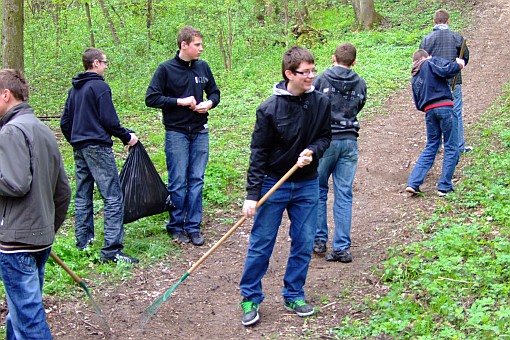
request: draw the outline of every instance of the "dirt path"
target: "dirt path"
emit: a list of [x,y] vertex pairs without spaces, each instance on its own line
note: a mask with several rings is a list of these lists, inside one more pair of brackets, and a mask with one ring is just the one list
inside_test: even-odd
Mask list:
[[[428,194],[424,197],[411,198],[403,192],[408,175],[425,143],[423,114],[416,112],[409,89],[394,95],[380,110],[379,115],[362,120],[359,166],[355,183],[354,211],[352,237],[353,262],[349,264],[329,263],[319,256],[313,257],[306,287],[307,299],[321,308],[316,317],[303,319],[284,311],[280,294],[289,245],[288,224],[282,226],[269,269],[263,282],[266,299],[260,308],[261,320],[255,327],[245,328],[240,324],[239,291],[238,286],[248,242],[250,224],[246,223],[235,233],[181,285],[147,325],[144,333],[140,333],[138,323],[143,310],[157,297],[173,285],[203,253],[219,239],[232,225],[220,226],[209,223],[205,233],[208,243],[200,249],[186,245],[182,257],[165,261],[136,271],[133,279],[122,282],[116,287],[97,287],[90,285],[112,328],[112,339],[237,339],[242,338],[293,339],[325,331],[339,324],[341,319],[348,315],[353,318],[361,314],[354,306],[367,297],[384,294],[385,288],[371,270],[385,259],[388,246],[407,243],[419,238],[420,234],[411,228],[417,209],[426,212],[432,210],[436,200],[435,187],[440,171],[439,167],[434,167],[422,189]],[[508,40],[510,24],[510,5],[507,0],[488,0],[476,6],[473,27],[463,32],[468,41],[471,53],[470,63],[464,72],[464,118],[468,143],[476,147],[477,140],[472,130],[473,124],[500,93],[502,85],[510,81],[505,63],[510,51]],[[56,339],[100,339],[105,338],[94,312],[81,300],[47,301],[49,323]],[[461,159],[460,170],[464,163]]]

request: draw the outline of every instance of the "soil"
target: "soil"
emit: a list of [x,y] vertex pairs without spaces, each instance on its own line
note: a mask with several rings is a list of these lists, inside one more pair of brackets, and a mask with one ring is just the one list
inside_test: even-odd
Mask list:
[[[384,295],[387,291],[378,268],[387,257],[388,248],[420,240],[423,236],[415,226],[418,213],[425,214],[433,210],[437,201],[436,184],[440,173],[441,155],[421,188],[426,195],[418,197],[409,196],[404,190],[408,176],[426,141],[424,115],[415,109],[409,87],[391,96],[375,114],[363,118],[359,149],[360,158],[354,188],[352,243],[353,262],[348,264],[326,262],[323,256],[313,255],[306,286],[307,300],[320,308],[316,316],[302,319],[283,309],[281,294],[285,267],[289,249],[288,220],[284,219],[267,274],[263,281],[266,298],[260,309],[261,322],[252,327],[244,327],[241,323],[240,295],[238,285],[243,267],[251,225],[250,220],[244,223],[181,284],[141,331],[140,322],[143,311],[158,297],[175,284],[188,269],[233,226],[219,225],[213,221],[206,221],[204,232],[206,243],[202,248],[184,244],[182,255],[177,258],[169,257],[154,264],[137,268],[132,278],[121,282],[116,286],[109,285],[95,286],[93,278],[85,280],[111,328],[111,333],[106,335],[100,319],[83,297],[78,294],[74,300],[45,297],[48,321],[55,339],[240,339],[291,339],[319,336],[323,339],[334,338],[328,331],[341,323],[343,317],[358,318],[367,317],[356,306],[358,302]],[[464,121],[468,145],[478,146],[473,126],[501,92],[502,86],[510,81],[509,72],[505,71],[504,58],[510,54],[510,3],[506,0],[479,0],[471,3],[473,16],[472,25],[461,33],[468,41],[471,59],[463,73]],[[470,154],[463,154],[456,172],[456,181],[462,182],[462,170],[469,160]],[[240,211],[232,211],[231,218],[240,218]],[[330,230],[333,222],[330,215]]]

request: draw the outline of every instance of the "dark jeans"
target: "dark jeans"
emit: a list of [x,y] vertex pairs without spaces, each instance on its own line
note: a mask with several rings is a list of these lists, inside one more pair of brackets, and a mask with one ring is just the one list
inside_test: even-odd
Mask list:
[[123,196],[118,175],[118,172],[112,148],[93,145],[74,151],[76,184],[75,207],[75,226],[76,244],[78,248],[83,249],[94,236],[94,222],[93,199],[94,181],[104,201],[104,246],[101,250],[101,257],[107,259],[113,259],[123,248],[123,237],[124,233],[123,222]]
[[174,131],[166,131],[165,146],[165,150],[168,175],[168,189],[176,209],[170,211],[170,219],[166,226],[167,231],[171,233],[184,230],[189,233],[200,231],[200,226],[202,219],[202,191],[204,183],[204,176],[209,154],[209,138],[208,133],[195,133],[185,134]]
[[[259,304],[263,301],[264,297],[262,290],[262,279],[266,272],[269,264],[284,211],[286,210],[291,222],[289,234],[291,239],[290,252],[284,277],[284,287],[281,294],[286,302],[293,302],[305,299],[304,285],[306,280],[313,247],[316,229],[318,200],[318,179],[299,182],[286,182],[268,198],[266,202],[258,208],[250,235],[250,241],[243,273],[240,284],[241,295],[253,302]],[[261,195],[267,193],[277,180],[266,176],[263,183]]]
[[408,186],[417,189],[423,183],[426,176],[433,164],[438,150],[441,145],[442,136],[444,140],[444,156],[441,176],[438,183],[438,190],[447,192],[452,190],[452,178],[459,159],[459,155],[457,129],[458,128],[457,119],[451,107],[440,107],[426,111],[427,144],[417,161],[408,180]]
[[46,320],[45,312],[42,300],[42,292],[44,280],[45,265],[48,259],[51,248],[37,252],[26,252],[10,254],[0,253],[0,278],[2,279],[5,289],[8,308],[8,313],[6,319],[6,339],[11,340],[31,340],[41,340],[52,339],[49,327]]

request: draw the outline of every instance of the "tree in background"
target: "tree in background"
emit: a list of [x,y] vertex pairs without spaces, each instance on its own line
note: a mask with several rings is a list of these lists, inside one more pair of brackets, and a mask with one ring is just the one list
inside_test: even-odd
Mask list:
[[16,69],[23,71],[24,67],[24,20],[23,22],[24,13],[23,0],[3,0],[2,35],[2,67]]
[[372,28],[379,23],[385,19],[375,11],[374,0],[352,0],[352,5],[355,15],[355,20],[354,27],[359,30],[360,29],[368,29]]

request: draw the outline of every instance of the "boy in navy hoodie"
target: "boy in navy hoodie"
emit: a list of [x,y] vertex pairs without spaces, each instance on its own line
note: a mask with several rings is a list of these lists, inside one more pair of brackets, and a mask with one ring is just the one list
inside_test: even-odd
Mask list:
[[92,243],[94,236],[94,220],[93,199],[94,181],[104,201],[104,245],[101,251],[101,260],[105,262],[114,262],[139,263],[138,259],[127,255],[122,252],[124,231],[123,224],[123,196],[116,163],[112,148],[113,143],[112,136],[119,138],[125,145],[134,146],[138,140],[135,134],[121,125],[113,104],[110,86],[104,80],[104,75],[108,65],[105,53],[101,50],[94,48],[88,48],[82,55],[82,60],[85,71],[80,73],[71,80],[73,85],[69,92],[61,118],[60,125],[61,129],[67,141],[72,145],[74,154],[76,183],[75,206],[75,227],[76,245],[78,249],[82,250]]
[[327,211],[328,185],[329,178],[333,174],[334,192],[334,201],[333,212],[335,224],[335,229],[332,244],[332,252],[326,256],[326,260],[347,263],[352,261],[350,250],[351,241],[350,236],[352,212],[352,188],[357,166],[358,156],[357,138],[360,125],[357,119],[357,115],[365,105],[367,89],[366,82],[350,68],[356,64],[356,48],[349,42],[339,44],[332,58],[334,66],[326,70],[314,80],[316,90],[328,96],[332,105],[331,116],[332,142],[319,162],[319,202],[317,228],[314,246],[314,253],[326,253],[326,245],[328,238]]
[[444,139],[444,157],[441,176],[438,183],[438,196],[444,196],[449,192],[454,190],[452,184],[452,177],[459,159],[457,118],[453,111],[453,96],[446,79],[453,77],[464,67],[465,63],[463,59],[457,58],[455,63],[439,57],[431,57],[424,49],[419,49],[413,54],[412,83],[413,98],[417,109],[426,113],[427,143],[425,148],[418,159],[408,180],[406,191],[412,194],[416,194],[420,192],[419,188],[433,164],[442,139]]

